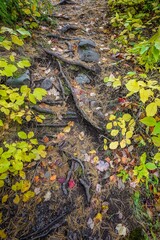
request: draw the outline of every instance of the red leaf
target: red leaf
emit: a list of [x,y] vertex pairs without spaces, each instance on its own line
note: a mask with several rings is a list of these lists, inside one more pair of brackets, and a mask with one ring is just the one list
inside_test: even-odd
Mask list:
[[68,186],[70,189],[74,188],[75,184],[74,180],[70,180],[68,183]]
[[118,102],[121,103],[125,103],[126,102],[126,98],[118,98]]

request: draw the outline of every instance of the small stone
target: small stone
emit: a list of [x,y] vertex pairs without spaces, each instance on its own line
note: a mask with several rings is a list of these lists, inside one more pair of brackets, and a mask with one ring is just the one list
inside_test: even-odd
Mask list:
[[96,47],[96,46],[95,42],[91,41],[93,40],[85,39],[81,39],[78,45],[80,47]]
[[43,89],[47,90],[51,89],[52,85],[52,80],[50,79],[45,79],[41,84],[41,88],[45,88]]
[[20,76],[21,77],[15,78],[9,78],[6,82],[8,86],[15,87],[22,87],[20,86],[25,85],[30,86],[30,73],[28,69],[27,71]]
[[90,62],[98,62],[100,57],[100,55],[96,52],[92,50],[79,50],[79,54],[80,58],[81,61]]
[[90,79],[84,74],[78,74],[78,76],[74,79],[78,82],[77,83],[81,84],[90,83]]
[[50,178],[51,174],[48,170],[44,175],[45,178]]

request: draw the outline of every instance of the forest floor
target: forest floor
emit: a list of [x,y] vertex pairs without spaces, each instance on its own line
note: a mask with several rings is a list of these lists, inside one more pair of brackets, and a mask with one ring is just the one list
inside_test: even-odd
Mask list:
[[[34,129],[35,135],[39,141],[46,145],[47,157],[38,162],[29,163],[28,176],[32,183],[32,188],[36,195],[30,202],[23,205],[19,204],[15,209],[11,206],[9,212],[10,220],[7,229],[10,239],[26,239],[79,240],[83,239],[92,240],[144,239],[142,235],[142,229],[145,225],[137,217],[133,199],[133,194],[136,188],[133,183],[124,183],[117,175],[120,169],[130,168],[134,163],[137,153],[135,145],[121,150],[104,150],[104,139],[108,138],[104,128],[109,114],[114,114],[117,110],[128,113],[130,109],[125,111],[127,104],[124,97],[126,93],[124,89],[120,87],[113,90],[103,82],[104,78],[112,74],[124,76],[128,71],[133,71],[135,67],[133,63],[117,55],[111,54],[110,50],[113,46],[112,39],[113,31],[108,20],[109,12],[106,1],[81,0],[62,5],[57,5],[54,9],[54,16],[56,20],[56,27],[50,27],[44,24],[39,30],[34,32],[35,44],[29,42],[25,49],[25,54],[33,58],[31,72],[32,88],[43,87],[48,91],[47,95],[35,110],[44,114],[46,118],[42,124],[26,126],[26,129]],[[52,1],[54,5],[59,1]]]

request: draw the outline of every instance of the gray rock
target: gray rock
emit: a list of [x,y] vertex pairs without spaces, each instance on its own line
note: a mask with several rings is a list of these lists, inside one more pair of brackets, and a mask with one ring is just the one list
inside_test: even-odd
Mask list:
[[30,86],[30,73],[28,69],[27,71],[20,76],[21,77],[16,78],[12,78],[12,77],[8,79],[7,79],[6,83],[8,86],[15,87],[22,87],[20,86],[25,85]]
[[96,47],[95,41],[94,43],[92,40],[87,39],[83,39],[81,40],[80,41],[78,45],[80,47],[94,47],[92,48]]
[[78,74],[78,76],[74,79],[78,82],[77,83],[81,84],[90,83],[90,79],[84,74]]
[[50,79],[44,79],[42,83],[41,84],[41,88],[45,88],[43,89],[47,90],[51,89],[52,85],[52,80]]
[[96,52],[92,50],[79,50],[79,55],[81,60],[87,62],[98,62],[100,57],[100,55]]

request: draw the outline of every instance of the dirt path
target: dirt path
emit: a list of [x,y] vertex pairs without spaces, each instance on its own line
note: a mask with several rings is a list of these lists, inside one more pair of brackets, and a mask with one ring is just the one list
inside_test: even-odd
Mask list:
[[[53,111],[52,115],[46,115],[46,119],[43,126],[37,125],[37,135],[41,141],[47,145],[47,158],[35,166],[31,166],[31,173],[33,186],[36,196],[30,206],[25,206],[25,217],[21,212],[14,216],[10,224],[12,240],[17,235],[22,240],[26,239],[79,240],[83,239],[90,240],[109,240],[122,239],[117,230],[119,226],[125,232],[129,233],[136,228],[137,224],[134,218],[130,189],[119,180],[115,179],[114,172],[114,163],[107,163],[107,157],[103,149],[103,137],[105,134],[106,115],[115,111],[117,107],[121,107],[118,101],[118,97],[122,94],[120,89],[114,92],[110,92],[103,83],[103,78],[113,72],[121,71],[125,71],[125,65],[117,64],[117,60],[109,52],[112,43],[110,39],[111,33],[106,15],[108,13],[106,1],[81,0],[83,1],[75,1],[75,4],[66,4],[58,6],[55,12],[58,20],[57,29],[47,31],[50,36],[46,37],[46,28],[45,30],[46,46],[43,46],[43,57],[38,59],[32,70],[33,86],[42,86],[47,89],[48,95],[40,105],[38,111]],[[46,127],[48,123],[52,127]],[[52,1],[55,4],[59,1]],[[28,220],[24,221],[27,215]],[[16,229],[14,223],[17,222]]]

